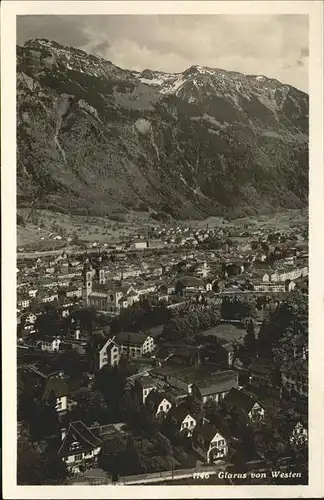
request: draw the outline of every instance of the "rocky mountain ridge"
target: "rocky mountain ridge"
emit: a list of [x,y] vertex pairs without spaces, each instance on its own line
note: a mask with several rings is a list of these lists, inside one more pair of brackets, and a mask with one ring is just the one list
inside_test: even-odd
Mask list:
[[260,75],[248,75],[200,66],[193,66],[178,74],[147,70],[140,72],[125,70],[99,57],[43,39],[34,39],[17,48],[17,172],[18,206],[36,206],[80,213],[104,214],[130,209],[148,210],[185,218],[231,213],[246,214],[283,208],[298,208],[307,204],[308,190],[308,95],[290,86]]

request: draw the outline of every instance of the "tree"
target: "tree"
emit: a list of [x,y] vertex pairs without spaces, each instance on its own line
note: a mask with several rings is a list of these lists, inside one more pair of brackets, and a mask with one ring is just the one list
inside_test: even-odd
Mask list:
[[257,352],[257,342],[256,337],[254,331],[254,325],[252,320],[251,319],[247,327],[247,332],[244,338],[242,351],[244,352],[239,353],[244,355],[240,357],[242,362],[245,362],[245,365],[249,363],[251,359],[255,357]]
[[65,463],[58,457],[56,453],[49,453],[44,462],[44,484],[64,484],[69,475],[67,467]]
[[307,297],[305,297],[297,291],[289,293],[289,298],[279,304],[269,313],[269,317],[262,323],[259,334],[258,343],[259,354],[265,357],[269,357],[273,358],[275,352],[279,362],[282,362],[285,358],[294,357],[297,352],[302,352],[304,348],[308,345],[308,304]]
[[120,417],[125,421],[131,425],[137,420],[136,417],[139,412],[140,408],[136,401],[134,399],[129,391],[125,391],[122,395],[119,401],[119,406],[118,406]]
[[171,416],[167,416],[167,417],[163,422],[161,428],[162,433],[172,442],[170,443],[177,443],[179,439],[179,427],[175,417]]
[[96,370],[97,366],[97,362],[99,346],[100,346],[104,343],[105,337],[104,333],[102,332],[93,332],[90,336],[90,337],[85,347],[85,351],[87,360],[88,361],[89,369],[90,372],[94,372]]
[[140,474],[145,472],[145,466],[143,462],[142,458],[132,436],[129,436],[127,442],[126,448],[124,452],[120,455],[120,469],[122,475],[127,475]]
[[200,412],[202,408],[202,403],[199,399],[195,398],[191,395],[189,395],[187,400],[188,406],[188,408],[191,412],[196,413]]
[[80,323],[80,329],[84,329],[90,332],[92,331],[96,323],[97,319],[97,313],[95,309],[96,308],[89,307],[91,308],[84,308],[73,312],[73,318]]
[[277,467],[279,459],[285,457],[286,445],[276,427],[272,422],[263,422],[256,431],[255,436],[255,443],[256,449],[259,455],[263,458],[267,460],[273,467]]
[[35,400],[31,406],[28,420],[30,433],[34,441],[44,440],[50,436],[58,436],[60,428],[56,406],[57,398],[52,390],[46,401],[40,401]]
[[99,467],[105,471],[110,473],[114,476],[118,476],[121,472],[121,455],[125,450],[125,441],[119,437],[113,439],[107,440],[101,448],[98,458],[98,463]]
[[75,413],[79,419],[90,425],[97,421],[102,422],[106,421],[107,415],[107,407],[106,402],[99,390],[93,390],[86,388],[82,388],[76,392],[74,398],[77,403],[77,408],[76,406]]
[[86,367],[83,362],[82,357],[76,349],[71,349],[60,354],[53,360],[52,367],[53,370],[62,370],[68,375],[72,378],[80,378]]
[[159,433],[157,436],[157,440],[158,446],[160,451],[163,456],[168,456],[172,454],[173,452],[171,444],[169,440],[163,434]]
[[150,437],[156,436],[158,431],[158,425],[155,419],[152,411],[145,405],[140,405],[139,419],[141,423],[141,432]]
[[44,476],[45,462],[44,458],[25,437],[19,437],[17,443],[17,481],[18,485],[38,485],[43,484]]
[[46,304],[44,312],[36,318],[35,324],[36,336],[40,337],[47,334],[52,335],[58,335],[61,330],[61,326],[60,319],[58,313],[58,309],[51,304]]

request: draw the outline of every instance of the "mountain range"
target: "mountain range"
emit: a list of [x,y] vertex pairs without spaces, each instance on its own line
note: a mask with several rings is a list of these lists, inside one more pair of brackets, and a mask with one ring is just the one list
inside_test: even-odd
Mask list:
[[36,38],[17,48],[17,207],[32,206],[70,213],[106,215],[131,209],[149,211],[160,217],[167,215],[178,218],[203,218],[212,215],[226,215],[237,216],[306,206],[308,199],[308,95],[293,87],[262,75],[249,75],[195,65],[180,73],[169,73],[147,70],[140,72],[122,69],[110,62],[76,48],[63,46],[54,41]]

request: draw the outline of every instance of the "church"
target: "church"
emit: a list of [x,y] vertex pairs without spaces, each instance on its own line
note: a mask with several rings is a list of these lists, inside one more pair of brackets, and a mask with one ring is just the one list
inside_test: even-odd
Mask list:
[[87,258],[83,270],[83,282],[82,293],[83,303],[85,307],[94,307],[98,310],[114,314],[118,314],[121,308],[126,308],[130,306],[139,299],[139,293],[130,285],[123,285],[106,279],[105,269],[101,268],[97,270],[93,269]]

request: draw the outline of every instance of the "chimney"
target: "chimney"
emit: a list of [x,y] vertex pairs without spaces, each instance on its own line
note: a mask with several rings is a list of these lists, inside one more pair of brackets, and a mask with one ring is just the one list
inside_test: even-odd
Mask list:
[[67,429],[64,427],[65,428],[61,428],[61,440],[63,441],[65,438]]

